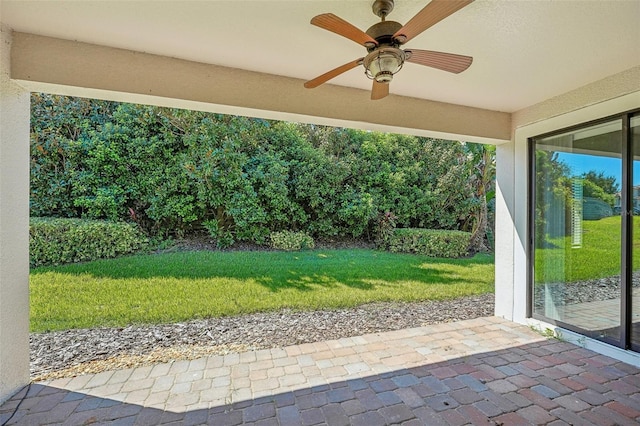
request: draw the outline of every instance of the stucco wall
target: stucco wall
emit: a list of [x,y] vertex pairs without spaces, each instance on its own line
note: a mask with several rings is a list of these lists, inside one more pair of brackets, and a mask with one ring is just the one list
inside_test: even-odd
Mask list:
[[615,98],[640,91],[640,65],[569,92],[516,112],[512,115],[512,122],[513,130],[541,121],[599,104]]
[[0,403],[29,381],[29,293],[28,280],[29,266],[28,262],[29,172],[29,93],[20,86],[9,80],[11,32],[0,25],[0,158],[2,163],[0,169]]

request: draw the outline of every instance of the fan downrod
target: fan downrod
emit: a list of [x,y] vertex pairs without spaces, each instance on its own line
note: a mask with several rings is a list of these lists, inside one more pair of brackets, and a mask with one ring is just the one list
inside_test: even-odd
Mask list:
[[372,5],[372,9],[374,14],[379,17],[384,21],[387,15],[393,10],[394,6],[394,0],[375,0]]

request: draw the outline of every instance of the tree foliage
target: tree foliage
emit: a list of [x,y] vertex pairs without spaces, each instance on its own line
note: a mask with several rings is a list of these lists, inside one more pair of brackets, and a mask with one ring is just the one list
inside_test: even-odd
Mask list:
[[603,190],[606,194],[615,194],[620,191],[620,186],[615,176],[606,176],[603,171],[598,172],[593,170],[584,174],[583,178],[592,182]]
[[493,209],[495,197],[495,177],[496,173],[495,154],[495,146],[476,144],[466,144],[465,146],[471,169],[469,184],[473,193],[471,213],[462,230],[468,230],[471,234],[470,249],[477,252],[490,250],[493,240]]
[[374,238],[378,215],[384,212],[394,212],[397,226],[440,229],[460,229],[477,210],[480,196],[486,201],[488,190],[478,189],[493,178],[492,172],[477,167],[479,158],[486,162],[488,157],[469,155],[469,144],[407,136],[257,119],[167,108],[34,94],[32,98],[31,177],[31,208],[33,216],[103,218],[136,221],[151,235],[178,235],[206,231],[223,246],[238,241],[265,243],[271,232],[286,230],[305,232],[317,238],[347,237]]
[[559,158],[558,152],[542,150],[535,150],[535,215],[534,219],[535,231],[535,241],[536,247],[544,247],[549,243],[549,239],[570,234],[571,212],[571,175],[569,166]]
[[536,247],[545,247],[549,245],[549,240],[557,237],[570,235],[573,231],[571,227],[572,211],[574,200],[574,184],[580,186],[582,200],[593,199],[601,200],[611,206],[615,204],[615,194],[621,189],[615,176],[607,176],[601,171],[591,170],[579,176],[572,176],[570,168],[555,151],[536,150],[535,179],[536,190],[535,197],[535,239]]
[[615,176],[605,176],[604,172],[590,171],[583,174],[583,195],[586,197],[596,198],[601,200],[613,207],[615,203],[615,194],[620,191],[620,187]]

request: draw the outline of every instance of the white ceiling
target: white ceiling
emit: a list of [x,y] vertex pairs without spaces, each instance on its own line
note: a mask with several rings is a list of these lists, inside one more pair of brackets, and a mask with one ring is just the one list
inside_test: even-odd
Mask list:
[[[457,75],[409,63],[395,76],[390,93],[506,112],[512,112],[640,64],[640,0],[618,1],[496,1],[478,0],[408,42],[406,47],[449,52],[473,56],[475,60],[468,70]],[[17,31],[128,49],[189,60],[298,78],[307,80],[354,59],[364,56],[366,50],[354,42],[309,24],[310,19],[317,14],[331,12],[364,30],[379,20],[371,11],[371,0],[208,1],[60,1],[0,0],[0,21]],[[397,0],[395,8],[388,19],[405,23],[426,4],[429,0]],[[359,67],[331,80],[332,84],[368,89],[371,84]]]

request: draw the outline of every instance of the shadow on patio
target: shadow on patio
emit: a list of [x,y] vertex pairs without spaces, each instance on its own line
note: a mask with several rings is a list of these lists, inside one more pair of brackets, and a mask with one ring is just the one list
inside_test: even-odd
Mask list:
[[275,349],[224,355],[126,370],[121,370],[33,384],[0,406],[0,424],[83,424],[100,423],[153,425],[157,424],[272,425],[445,425],[486,424],[511,426],[520,424],[635,425],[640,421],[640,369],[559,340],[545,338],[526,327],[492,317]]

